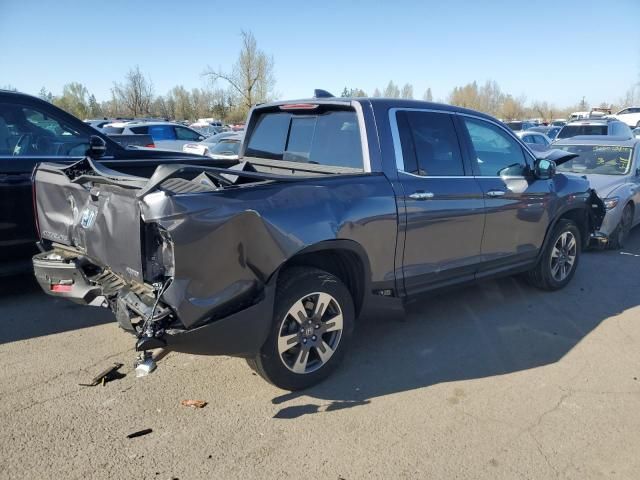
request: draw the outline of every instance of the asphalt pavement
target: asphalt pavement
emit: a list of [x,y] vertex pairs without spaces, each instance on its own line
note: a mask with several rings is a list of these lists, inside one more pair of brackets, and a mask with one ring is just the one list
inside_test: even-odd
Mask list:
[[[353,348],[339,372],[320,385],[302,393],[289,393],[271,386],[255,375],[242,359],[167,353],[150,376],[136,379],[133,369],[133,338],[118,328],[107,310],[79,306],[43,295],[29,275],[0,280],[0,478],[123,479],[218,479],[253,478],[380,479],[401,478],[468,479],[640,479],[640,227],[622,251],[592,251],[583,255],[575,279],[563,292],[540,292],[513,278],[488,281],[423,299],[412,306],[404,322],[388,318],[362,319],[357,327]],[[121,361],[124,377],[96,387],[80,386],[112,363]],[[180,405],[182,400],[204,400],[208,405],[200,409]],[[149,428],[152,432],[129,440],[127,434]]]

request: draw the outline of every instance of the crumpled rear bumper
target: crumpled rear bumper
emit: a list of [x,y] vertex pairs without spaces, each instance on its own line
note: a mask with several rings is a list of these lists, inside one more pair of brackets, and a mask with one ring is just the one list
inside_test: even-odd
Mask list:
[[101,305],[104,300],[100,287],[90,283],[79,264],[80,260],[76,259],[66,259],[58,254],[51,252],[44,252],[34,256],[32,260],[35,276],[40,286],[47,294],[71,300],[79,304],[94,305]]
[[[266,285],[254,303],[239,311],[191,329],[177,328],[167,328],[159,339],[169,350],[195,354],[245,356],[255,356],[266,340],[271,327],[275,293],[275,281]],[[66,258],[55,252],[49,251],[33,256],[33,265],[36,278],[41,287],[47,294],[71,300],[77,303],[98,306],[116,305],[114,313],[122,329],[137,333],[129,318],[123,321],[117,307],[123,299],[119,296],[117,302],[107,302],[101,285],[94,283],[93,278],[85,273],[85,260],[81,258]],[[132,295],[130,290],[123,288],[121,292],[127,292],[128,296]]]

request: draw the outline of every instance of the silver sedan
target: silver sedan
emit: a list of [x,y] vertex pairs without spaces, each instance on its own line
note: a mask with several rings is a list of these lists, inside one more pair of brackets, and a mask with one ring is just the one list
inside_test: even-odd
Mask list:
[[594,236],[599,242],[608,244],[612,248],[622,248],[630,230],[640,222],[640,139],[619,139],[609,136],[579,136],[561,140],[552,147],[579,154],[576,158],[556,167],[559,172],[578,174],[587,178],[607,208],[606,216],[600,229]]

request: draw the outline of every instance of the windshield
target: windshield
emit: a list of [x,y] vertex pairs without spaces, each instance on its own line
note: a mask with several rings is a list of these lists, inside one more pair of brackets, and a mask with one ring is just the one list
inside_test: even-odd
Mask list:
[[560,146],[556,145],[555,148],[569,152],[579,154],[579,156],[556,167],[558,171],[586,174],[619,175],[624,175],[629,172],[631,161],[632,147],[592,145],[582,145]]
[[215,145],[209,152],[215,154],[230,155],[238,155],[240,147],[240,142],[236,140],[222,140]]
[[608,125],[567,125],[562,128],[559,132],[557,138],[567,138],[576,136],[581,135],[607,135]]
[[363,168],[363,154],[357,117],[355,112],[350,110],[330,110],[320,113],[292,113],[286,112],[264,113],[259,117],[248,141],[246,156],[340,167]]

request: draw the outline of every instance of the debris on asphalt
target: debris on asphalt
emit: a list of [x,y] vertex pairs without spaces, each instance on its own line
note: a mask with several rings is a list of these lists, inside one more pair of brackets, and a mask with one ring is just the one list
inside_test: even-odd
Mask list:
[[140,430],[129,434],[126,437],[130,439],[146,435],[152,433],[153,430],[151,428],[147,428],[147,429]]
[[207,402],[202,400],[182,400],[181,403],[182,406],[198,408],[204,408],[207,404]]
[[156,364],[150,352],[142,352],[136,361],[135,366],[136,377],[138,378],[143,377],[148,375],[156,369]]
[[100,383],[103,387],[109,381],[121,379],[127,375],[117,371],[124,365],[116,362],[110,367],[102,371],[92,379],[90,383],[86,384],[78,384],[84,386],[96,386]]

